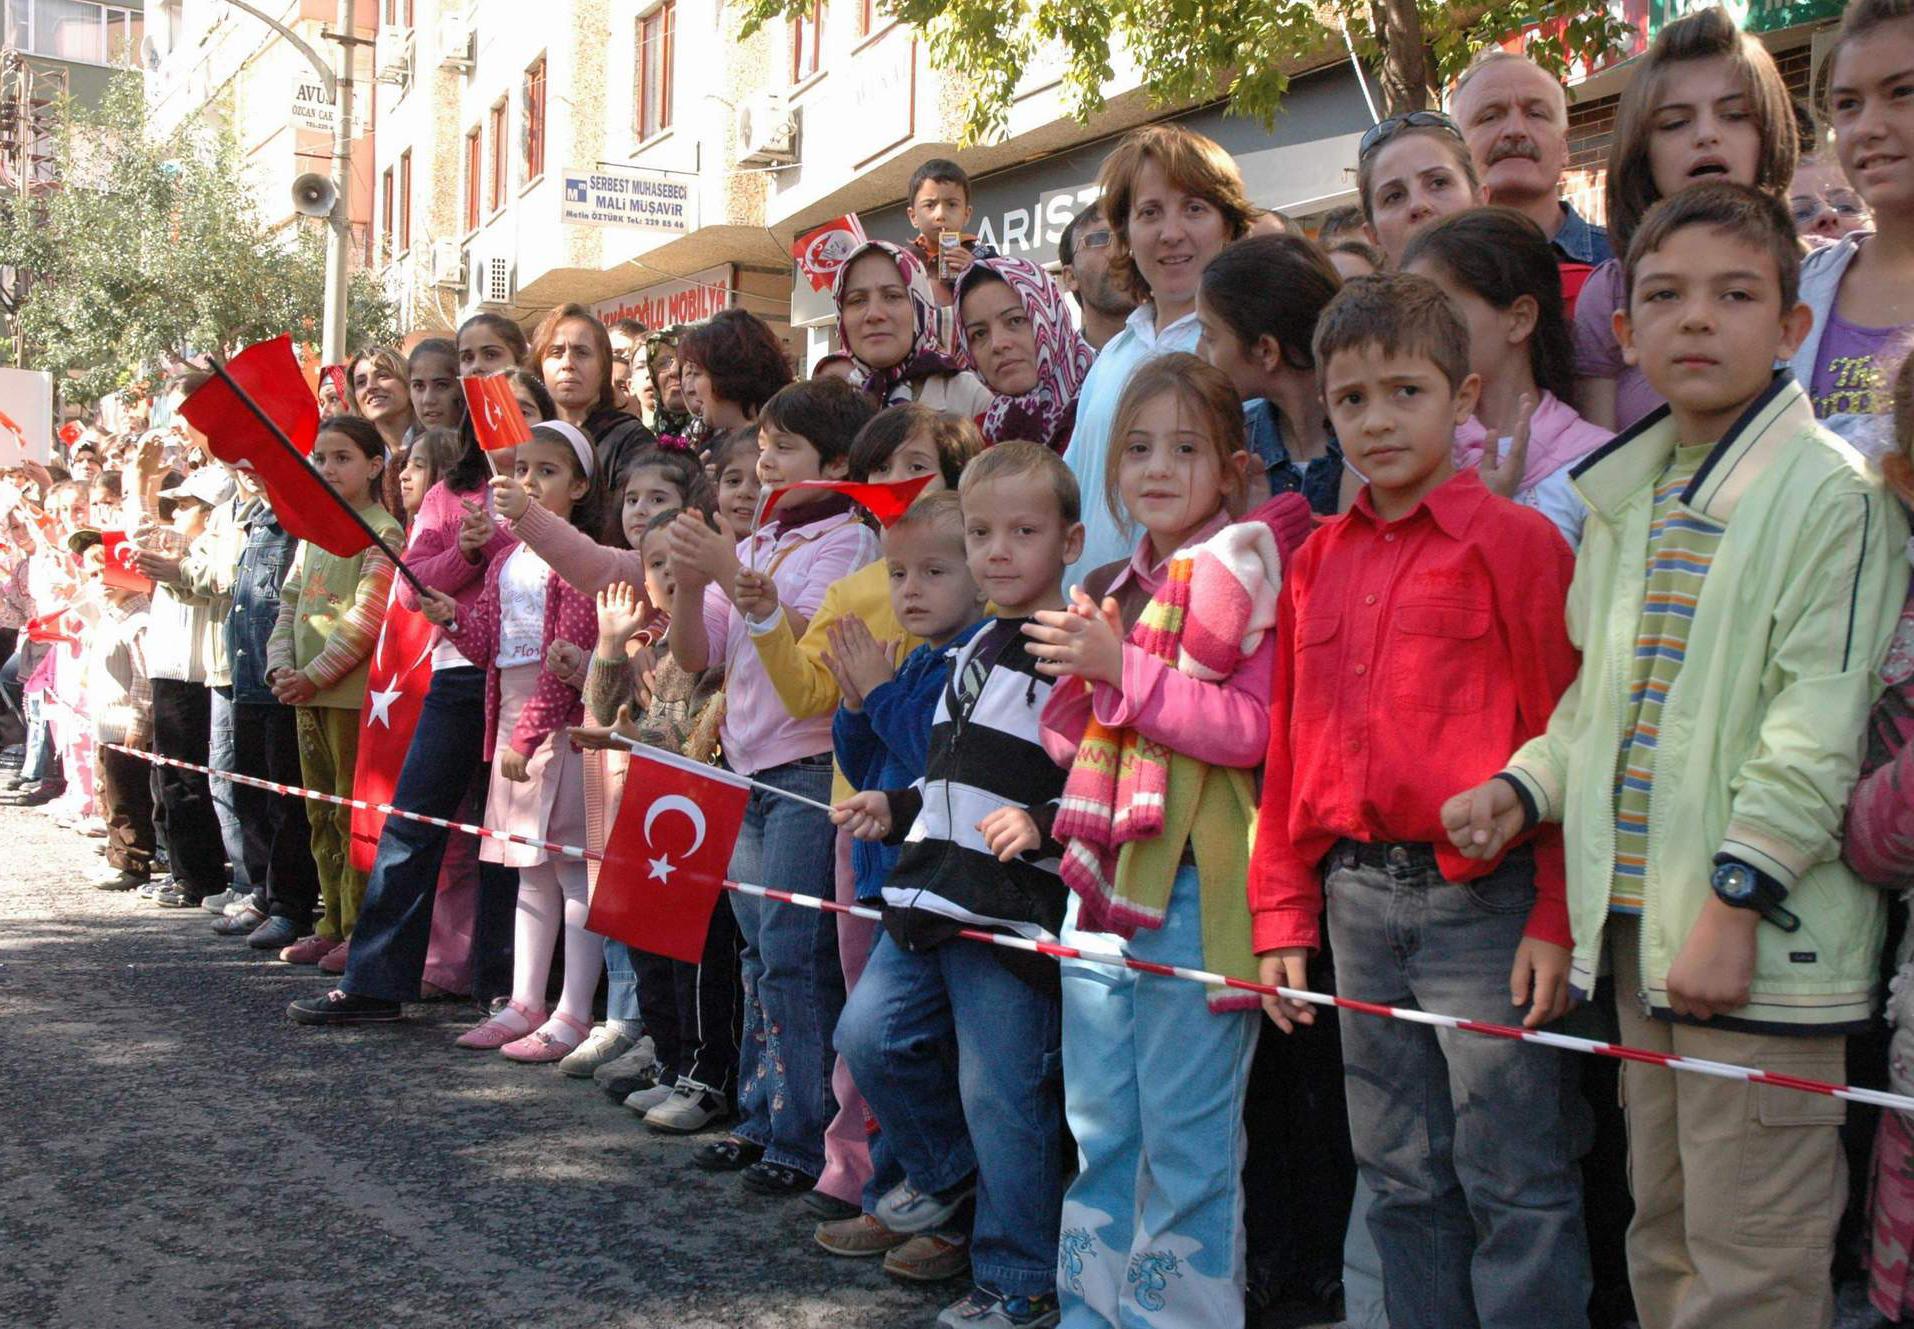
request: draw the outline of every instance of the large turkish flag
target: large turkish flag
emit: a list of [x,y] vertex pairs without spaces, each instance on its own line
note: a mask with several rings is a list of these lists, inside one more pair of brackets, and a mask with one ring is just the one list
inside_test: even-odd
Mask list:
[[693,963],[701,961],[712,910],[719,899],[749,796],[749,785],[738,776],[651,748],[635,747],[591,902],[587,925],[591,930],[653,954]]
[[[399,605],[395,588],[370,662],[366,695],[362,711],[354,778],[354,797],[374,803],[390,803],[432,679],[433,626],[421,614]],[[387,814],[370,809],[354,808],[351,821],[350,858],[354,870],[370,873]]]

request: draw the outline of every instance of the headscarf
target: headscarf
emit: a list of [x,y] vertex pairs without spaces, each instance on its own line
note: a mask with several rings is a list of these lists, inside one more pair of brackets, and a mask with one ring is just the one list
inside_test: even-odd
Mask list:
[[[941,349],[937,339],[937,307],[925,267],[915,255],[900,246],[885,241],[871,241],[852,252],[839,269],[833,282],[833,301],[838,310],[837,337],[850,356],[854,367],[851,381],[885,405],[890,404],[893,391],[901,385],[911,384],[933,375],[962,372],[963,366]],[[845,333],[842,305],[848,275],[857,261],[875,250],[892,257],[907,288],[912,308],[913,332],[910,349],[898,364],[882,370],[873,369],[856,356]]]
[[[981,431],[988,445],[1013,439],[1047,444],[1075,397],[1096,355],[1070,318],[1061,289],[1041,267],[1019,257],[979,257],[957,280],[955,293],[959,306],[971,284],[972,274],[985,269],[1001,278],[1021,301],[1033,328],[1038,382],[1030,392],[1017,396],[995,395],[981,422]],[[973,360],[961,318],[958,323],[959,344],[966,358]]]

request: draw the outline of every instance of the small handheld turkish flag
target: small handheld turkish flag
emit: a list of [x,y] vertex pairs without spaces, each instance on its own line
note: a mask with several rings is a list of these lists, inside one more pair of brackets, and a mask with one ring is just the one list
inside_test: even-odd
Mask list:
[[905,480],[883,483],[827,480],[820,479],[797,482],[771,490],[760,498],[753,525],[755,530],[785,495],[794,491],[839,492],[869,510],[882,527],[888,528],[898,520],[930,481],[930,474]]
[[154,588],[154,581],[139,571],[137,561],[137,549],[124,530],[103,530],[101,534],[104,553],[102,579],[106,585],[143,594],[150,594]]
[[655,955],[696,963],[701,960],[712,910],[717,904],[748,801],[749,786],[735,775],[657,750],[633,747],[621,804],[607,843],[587,921],[589,929]]
[[530,429],[508,380],[502,376],[467,376],[460,380],[475,434],[482,449],[488,452],[513,448],[530,441]]
[[374,539],[337,494],[306,462],[319,429],[318,405],[300,370],[288,334],[247,347],[223,366],[227,374],[282,431],[293,447],[290,452],[220,376],[209,379],[182,402],[178,413],[205,436],[212,452],[219,460],[251,470],[263,482],[276,519],[287,532],[344,558],[370,548]]
[[[354,772],[354,798],[373,804],[390,803],[431,683],[435,629],[422,615],[401,605],[394,589],[370,662]],[[351,819],[350,858],[353,869],[370,874],[387,814],[368,808],[353,808]]]
[[852,212],[832,220],[797,237],[792,244],[793,261],[798,269],[808,280],[815,292],[832,290],[838,271],[846,260],[868,241],[859,216]]

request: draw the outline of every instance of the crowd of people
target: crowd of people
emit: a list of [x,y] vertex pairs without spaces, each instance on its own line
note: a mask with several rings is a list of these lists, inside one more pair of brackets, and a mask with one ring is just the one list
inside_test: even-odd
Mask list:
[[[1228,153],[1174,123],[1124,136],[1049,270],[962,237],[971,185],[957,162],[926,162],[909,185],[914,244],[864,243],[836,272],[837,350],[799,379],[773,329],[743,309],[662,331],[557,307],[533,331],[491,313],[322,370],[313,467],[390,546],[343,557],[287,533],[255,476],[167,417],[188,382],[9,481],[6,691],[24,762],[5,797],[98,839],[101,889],[210,913],[220,936],[336,977],[288,1010],[308,1027],[401,1020],[407,1003],[471,999],[483,1009],[457,1045],[593,1083],[659,1133],[706,1133],[694,1163],[816,1212],[815,1244],[909,1280],[966,1279],[941,1326],[1380,1326],[1829,1326],[1843,1281],[1893,1323],[1914,1308],[1914,1127],[1819,1095],[1594,1058],[1186,980],[1173,967],[1914,1094],[1914,980],[1899,889],[1914,881],[1914,622],[1906,509],[1914,490],[1914,4],[1853,0],[1831,42],[1818,104],[1795,104],[1767,50],[1716,8],[1665,25],[1621,93],[1599,227],[1561,199],[1568,117],[1562,84],[1522,55],[1489,51],[1437,111],[1387,117],[1361,138],[1357,206],[1309,234],[1252,202]],[[603,851],[635,767],[632,743],[751,778],[731,879],[881,909],[882,924],[732,893],[712,913],[697,962],[650,953],[590,927],[596,866],[549,844]],[[394,696],[367,681],[406,615],[429,623],[430,687],[390,781],[394,808],[510,833],[486,839],[395,815],[369,836],[348,809],[222,778],[228,772],[350,797]],[[531,427],[515,452],[483,451],[459,386],[502,375]],[[977,944],[962,928],[1129,954],[1148,971]],[[924,486],[888,526],[818,479]]]

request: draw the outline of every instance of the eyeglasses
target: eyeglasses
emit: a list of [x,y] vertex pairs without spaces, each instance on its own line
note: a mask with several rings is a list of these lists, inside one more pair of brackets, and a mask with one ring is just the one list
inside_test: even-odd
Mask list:
[[1791,199],[1791,212],[1797,229],[1804,229],[1818,220],[1824,212],[1830,213],[1839,220],[1865,220],[1869,214],[1865,204],[1858,194],[1845,189],[1835,189],[1823,194],[1796,194]]
[[1418,110],[1401,115],[1384,118],[1365,132],[1359,141],[1358,160],[1362,160],[1402,131],[1413,128],[1433,128],[1441,130],[1452,136],[1459,142],[1465,142],[1462,132],[1454,120],[1446,114],[1436,111]]
[[1094,249],[1110,246],[1113,238],[1111,230],[1106,229],[1084,232],[1075,238],[1075,247],[1079,249]]

